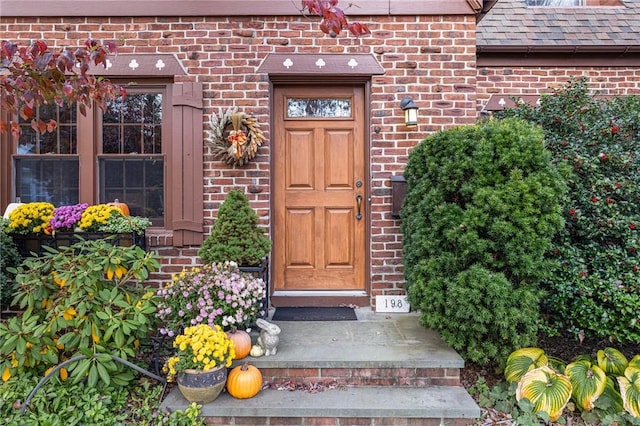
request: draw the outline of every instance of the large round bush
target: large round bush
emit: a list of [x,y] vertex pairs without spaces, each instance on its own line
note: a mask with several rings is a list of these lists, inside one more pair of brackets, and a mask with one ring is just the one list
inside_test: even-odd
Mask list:
[[408,188],[402,215],[405,273],[408,297],[414,307],[420,310],[422,324],[438,331],[446,342],[467,359],[482,364],[504,361],[512,350],[535,342],[539,318],[540,282],[548,277],[551,266],[544,256],[554,235],[562,226],[561,199],[566,189],[563,178],[551,161],[551,154],[544,148],[542,129],[515,118],[501,121],[493,120],[473,126],[456,128],[436,133],[420,143],[411,153],[405,173]]

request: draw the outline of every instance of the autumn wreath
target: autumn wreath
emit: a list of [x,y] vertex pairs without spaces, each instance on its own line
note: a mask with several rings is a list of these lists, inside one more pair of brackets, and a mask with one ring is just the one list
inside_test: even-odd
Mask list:
[[209,142],[212,144],[215,156],[228,164],[242,166],[246,164],[255,157],[258,149],[265,138],[256,119],[252,116],[231,108],[225,112],[218,115],[214,113],[211,120],[211,128]]

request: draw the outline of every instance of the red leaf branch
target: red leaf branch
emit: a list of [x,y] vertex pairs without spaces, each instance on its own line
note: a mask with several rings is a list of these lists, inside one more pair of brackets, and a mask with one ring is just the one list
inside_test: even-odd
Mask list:
[[349,22],[343,10],[338,5],[338,0],[302,0],[303,7],[302,12],[311,15],[321,17],[320,28],[322,32],[331,36],[336,37],[345,29],[355,36],[358,37],[362,35],[370,34],[370,31],[366,24],[358,22]]
[[[0,41],[0,106],[13,117],[16,113],[24,120],[31,120],[31,127],[38,132],[53,131],[56,126],[55,121],[44,122],[36,118],[36,111],[40,105],[58,105],[79,103],[80,112],[84,114],[94,101],[100,108],[105,108],[106,102],[120,95],[124,95],[124,89],[105,79],[95,77],[89,73],[91,64],[105,66],[108,55],[116,52],[115,42],[108,42],[104,44],[96,40],[87,39],[83,46],[75,48],[67,48],[59,52],[52,52],[43,40],[34,41],[29,47],[20,47],[15,43],[5,40]],[[20,135],[20,126],[12,120],[7,123],[0,119],[0,131],[6,131],[9,124],[13,135]]]

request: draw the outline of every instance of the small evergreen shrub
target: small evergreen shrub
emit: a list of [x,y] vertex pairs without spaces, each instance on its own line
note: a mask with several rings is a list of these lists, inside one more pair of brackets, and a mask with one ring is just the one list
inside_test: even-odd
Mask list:
[[6,268],[14,268],[18,266],[22,259],[13,240],[7,231],[8,220],[0,217],[0,305],[7,306],[11,301],[15,292],[14,274],[10,273]]
[[543,126],[547,146],[553,154],[555,162],[567,162],[572,170],[567,182],[570,190],[563,209],[566,226],[554,241],[553,253],[557,267],[545,285],[548,295],[544,303],[553,329],[558,332],[566,331],[591,337],[606,338],[612,341],[640,343],[640,259],[638,253],[640,249],[640,158],[637,153],[640,140],[640,98],[633,96],[602,99],[590,90],[584,79],[573,81],[542,98],[540,104],[535,106],[524,105],[505,112],[504,116],[517,116]]
[[411,153],[405,172],[407,193],[402,212],[403,247],[407,293],[412,305],[420,310],[422,324],[438,331],[446,342],[459,352],[466,359],[481,364],[504,361],[513,349],[535,343],[539,318],[540,282],[547,278],[551,265],[544,257],[554,235],[563,225],[560,200],[567,189],[559,170],[551,164],[549,152],[543,147],[543,135],[540,128],[515,119],[500,121],[495,120],[439,132],[422,141]]
[[271,248],[271,241],[262,228],[258,226],[259,217],[255,211],[251,208],[245,195],[240,190],[234,190],[229,192],[219,209],[217,219],[214,223],[212,233],[206,238],[198,252],[199,256],[207,263],[223,263],[231,260],[241,266],[259,265],[270,252]]

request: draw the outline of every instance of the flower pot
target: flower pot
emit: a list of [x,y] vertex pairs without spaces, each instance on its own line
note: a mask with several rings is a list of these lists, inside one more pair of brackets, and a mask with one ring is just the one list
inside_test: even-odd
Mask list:
[[190,402],[196,402],[202,404],[208,403],[216,399],[225,387],[227,376],[227,368],[223,365],[215,368],[203,371],[199,370],[188,369],[181,373],[177,377],[177,384],[183,396]]

